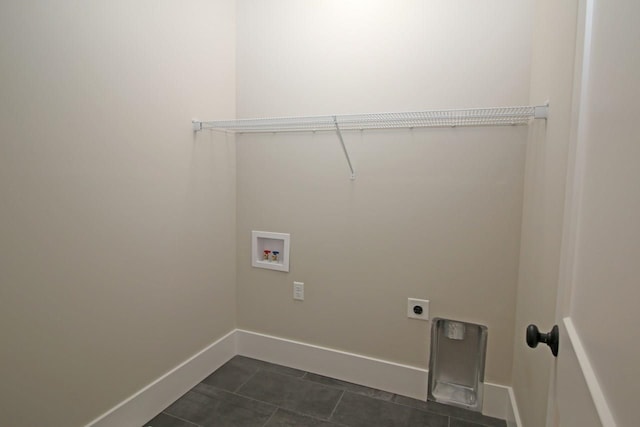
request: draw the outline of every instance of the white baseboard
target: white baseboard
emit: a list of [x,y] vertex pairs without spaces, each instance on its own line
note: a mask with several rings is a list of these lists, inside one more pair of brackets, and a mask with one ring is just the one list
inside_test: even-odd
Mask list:
[[516,401],[514,392],[512,388],[508,387],[509,398],[508,405],[508,410],[506,419],[507,423],[507,427],[523,427],[519,412]]
[[150,420],[212,372],[236,355],[236,331],[233,330],[204,349],[182,363],[91,422],[85,427],[114,427],[139,426]]
[[237,344],[238,354],[342,380],[419,399],[426,399],[428,370],[328,348],[253,332],[244,330],[237,330]]
[[[310,344],[258,333],[237,329],[236,334],[238,354],[307,371],[326,376],[426,401],[427,395],[428,370],[420,368]],[[511,398],[510,387],[485,382],[484,390],[483,415],[504,419],[508,419],[510,412],[514,411],[515,405]]]
[[[237,354],[287,366],[425,401],[427,394],[428,370],[416,367],[296,341],[244,330],[236,329],[221,338],[91,422],[85,427],[110,427],[139,426],[154,417],[208,375]],[[507,420],[509,427],[521,427],[517,409],[511,388],[491,383],[485,383],[484,390],[483,414]]]
[[[570,317],[565,317],[560,331],[561,335],[560,340],[564,343],[564,357],[559,361],[558,372],[557,382],[559,390],[564,391],[564,396],[558,394],[559,404],[568,407],[582,408],[582,416],[594,411],[598,416],[590,416],[590,421],[585,420],[579,425],[600,425],[610,427],[616,427],[617,423],[609,407],[603,390],[578,332]],[[564,384],[571,384],[572,388],[568,390],[564,388]],[[572,365],[572,369],[565,368],[570,364]],[[566,396],[572,396],[569,401]],[[586,385],[586,389],[580,385]],[[568,339],[565,339],[565,332]],[[571,405],[566,404],[570,401]]]

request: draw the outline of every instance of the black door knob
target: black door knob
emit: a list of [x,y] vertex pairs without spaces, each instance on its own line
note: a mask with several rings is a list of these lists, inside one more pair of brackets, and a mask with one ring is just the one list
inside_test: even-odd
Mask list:
[[550,348],[553,355],[557,358],[559,347],[559,330],[557,325],[554,325],[551,331],[547,333],[541,333],[536,325],[531,324],[527,327],[526,334],[526,341],[529,347],[533,348],[537,347],[538,343],[542,343],[547,344]]

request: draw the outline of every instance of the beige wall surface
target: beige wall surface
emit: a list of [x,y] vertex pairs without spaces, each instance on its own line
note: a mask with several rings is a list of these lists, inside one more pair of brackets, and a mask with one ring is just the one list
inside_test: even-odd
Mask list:
[[524,427],[544,426],[546,422],[547,399],[552,355],[545,347],[530,349],[525,342],[525,330],[528,324],[534,323],[544,331],[550,330],[554,323],[561,246],[567,161],[571,124],[571,110],[576,34],[577,4],[577,0],[569,2],[538,1],[535,8],[532,59],[531,84],[531,102],[536,103],[548,99],[550,103],[550,112],[547,122],[537,122],[530,127],[526,156],[525,182],[515,334],[513,372],[513,386]]
[[[407,297],[431,299],[431,315],[480,323],[490,327],[486,379],[503,384],[510,384],[522,200],[526,127],[348,132],[344,134],[358,177],[350,182],[346,162],[334,132],[238,136],[237,155],[238,327],[426,368],[428,361],[429,323],[406,319]],[[347,2],[247,1],[238,2],[238,115],[244,117],[528,104],[532,3],[493,2],[489,5],[464,2],[375,1],[364,10]],[[291,271],[287,273],[251,268],[250,230],[291,232]],[[305,302],[292,301],[292,281],[305,282]]]
[[322,0],[239,0],[238,5],[238,46],[237,69],[238,116],[243,117],[376,112],[527,104],[530,72],[533,1],[494,0],[482,2],[459,0],[380,0],[358,1]]
[[[431,299],[431,315],[480,323],[489,326],[487,379],[508,384],[510,377],[523,175],[525,128],[503,128],[380,132],[345,134],[359,174],[354,182],[348,178],[348,170],[335,133],[244,136],[238,138],[238,327],[426,368],[428,357],[429,323],[406,318],[407,297]],[[250,230],[259,230],[291,233],[290,273],[251,268]],[[305,302],[292,300],[292,281],[305,282]]]
[[213,141],[208,134],[194,138],[189,121],[194,116],[234,117],[235,111],[235,3],[226,1],[157,2],[153,1],[49,2],[0,2],[0,295],[0,425],[16,427],[51,426],[68,427],[86,424],[235,327],[235,149],[231,141]]

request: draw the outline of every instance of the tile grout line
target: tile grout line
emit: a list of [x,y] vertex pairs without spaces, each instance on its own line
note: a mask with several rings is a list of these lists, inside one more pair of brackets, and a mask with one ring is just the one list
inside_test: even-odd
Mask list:
[[346,391],[344,390],[342,390],[342,392],[333,409],[327,420],[331,421],[333,416],[343,397]]
[[272,413],[263,425],[262,427],[266,427],[271,420],[274,416],[275,414],[279,409],[280,408],[276,406],[273,412]]
[[[345,386],[334,384],[326,384],[322,382],[307,378],[306,374],[310,372],[305,372],[304,376],[299,378],[305,381],[315,384],[341,391],[347,391],[357,395],[366,397],[378,400],[383,401],[394,403],[393,398],[395,394],[388,392],[391,396],[387,399],[366,394],[367,393],[362,393],[349,389]],[[384,391],[382,390],[376,389],[369,387],[336,379],[329,377],[324,377],[327,378],[332,379],[343,382],[347,384],[351,384],[364,389],[368,389],[374,391]],[[322,375],[310,373],[316,375],[320,376]]]
[[[224,390],[214,386],[211,386],[227,392],[234,395],[250,400],[273,406],[276,408],[270,417],[268,421],[274,416],[278,409],[280,409],[302,416],[311,418],[317,420],[325,420],[321,417],[317,417],[291,409],[282,407],[269,402],[245,395],[239,393],[239,390],[245,385],[260,371],[268,372],[292,378],[293,379],[303,381],[314,384],[314,385],[336,390],[341,393],[330,415],[325,419],[329,421],[341,400],[347,390],[334,386],[324,384],[304,378],[308,372],[304,371],[303,375],[299,377],[286,374],[266,369],[258,368],[256,372],[244,383],[234,391]],[[343,424],[336,423],[341,426]]]
[[161,412],[161,413],[173,418],[174,418],[187,423],[198,427],[202,427],[202,426],[193,422],[171,414],[164,411]]
[[[238,393],[239,392],[232,391],[215,386],[210,384],[202,383],[216,390],[238,397],[254,402],[260,403],[275,408],[271,416],[281,407],[278,406],[273,404],[273,403],[258,399]],[[192,389],[191,391],[213,399],[217,399],[201,391]],[[242,386],[237,389],[239,390]]]
[[[249,396],[244,395],[239,393],[223,389],[213,386],[209,385],[212,387],[220,391],[245,399],[255,402],[261,403],[275,408],[276,409],[280,408],[280,407],[272,403]],[[202,392],[194,391],[201,394],[202,394],[206,396],[211,397]]]
[[255,372],[244,382],[234,390],[230,391],[233,393],[235,393],[238,391],[243,387],[252,379],[256,376],[256,374],[262,369],[258,368],[257,368]]
[[[237,392],[227,390],[217,387],[209,385],[211,386],[211,387],[216,389],[241,398],[260,403],[273,407],[277,410],[280,407],[270,402],[262,400],[249,396],[244,395]],[[207,394],[201,393],[202,394],[206,395]],[[194,391],[197,392],[199,391]]]

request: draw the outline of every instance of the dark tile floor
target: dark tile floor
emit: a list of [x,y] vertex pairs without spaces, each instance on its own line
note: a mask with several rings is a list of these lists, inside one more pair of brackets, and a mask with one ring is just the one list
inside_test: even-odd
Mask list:
[[276,426],[319,427],[346,426],[351,427],[400,426],[454,427],[507,426],[504,420],[484,416],[478,413],[432,402],[421,401],[290,368],[240,356],[236,356],[147,423],[143,427],[208,427],[212,426],[247,427],[271,427]]

